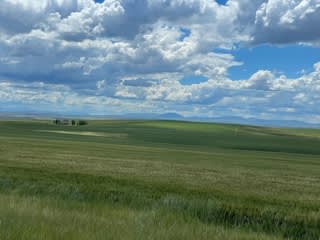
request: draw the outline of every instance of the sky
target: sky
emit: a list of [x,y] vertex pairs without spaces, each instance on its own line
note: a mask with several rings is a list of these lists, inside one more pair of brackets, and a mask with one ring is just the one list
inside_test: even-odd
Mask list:
[[208,118],[229,117],[254,118],[264,120],[294,120],[320,124],[320,0],[184,0],[107,0],[103,1],[81,0],[0,0],[0,112],[52,112],[68,114],[97,115],[115,115],[132,113],[157,114],[173,112],[189,117],[195,116]]

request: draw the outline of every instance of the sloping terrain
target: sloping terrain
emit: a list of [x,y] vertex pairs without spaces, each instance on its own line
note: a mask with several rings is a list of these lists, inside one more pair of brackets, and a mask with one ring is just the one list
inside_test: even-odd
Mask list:
[[0,121],[0,239],[284,239],[320,239],[320,131],[308,129],[281,129],[246,126],[168,121],[90,121],[88,126],[56,126],[46,121]]

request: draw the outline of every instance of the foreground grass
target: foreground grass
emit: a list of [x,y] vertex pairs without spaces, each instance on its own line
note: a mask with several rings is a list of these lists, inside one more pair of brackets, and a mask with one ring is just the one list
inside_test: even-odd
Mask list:
[[191,218],[186,218],[180,214],[168,212],[162,209],[156,208],[149,210],[134,210],[129,208],[107,205],[109,204],[86,204],[75,201],[65,201],[34,197],[25,197],[14,195],[0,195],[1,229],[1,239],[111,239],[215,239],[271,239],[263,234],[255,233],[236,229],[232,230],[217,226],[204,224]]
[[[170,122],[113,121],[91,122],[89,126],[79,128],[61,127],[53,126],[46,122],[36,122],[8,121],[0,123],[0,238],[9,239],[62,239],[106,239],[253,239],[272,239],[276,238],[299,239],[319,239],[320,225],[320,158],[319,141],[316,132],[306,132],[282,129],[272,129],[244,126]],[[72,134],[61,134],[61,132],[75,132]],[[83,134],[88,132],[97,134]]]

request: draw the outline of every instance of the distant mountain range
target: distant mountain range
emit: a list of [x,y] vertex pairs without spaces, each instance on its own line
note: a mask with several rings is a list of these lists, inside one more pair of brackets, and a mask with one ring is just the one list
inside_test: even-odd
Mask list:
[[292,120],[268,120],[252,118],[231,117],[220,117],[216,118],[212,118],[198,119],[196,118],[192,120],[199,121],[204,121],[222,123],[237,124],[250,125],[261,126],[276,127],[280,127],[301,128],[320,128],[320,124],[316,124],[308,123],[300,121]]
[[279,127],[302,128],[320,128],[320,124],[314,124],[301,121],[289,120],[268,120],[252,118],[244,118],[231,116],[211,118],[201,117],[191,116],[193,117],[185,117],[179,114],[174,112],[170,112],[161,114],[149,113],[131,113],[119,115],[94,115],[72,114],[54,113],[50,112],[32,113],[27,112],[16,113],[4,112],[0,112],[0,118],[22,118],[41,119],[64,118],[72,118],[95,119],[130,119],[163,120],[191,121],[202,122],[210,122],[221,123],[234,124],[253,125],[260,126]]

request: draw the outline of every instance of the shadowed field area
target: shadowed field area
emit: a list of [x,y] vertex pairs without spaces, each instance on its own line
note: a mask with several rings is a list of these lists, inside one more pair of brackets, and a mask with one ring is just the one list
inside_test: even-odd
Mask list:
[[0,121],[0,239],[284,239],[320,239],[320,130],[306,129],[278,129],[247,126],[167,121],[90,121],[88,126],[56,126],[47,121],[19,121]]

